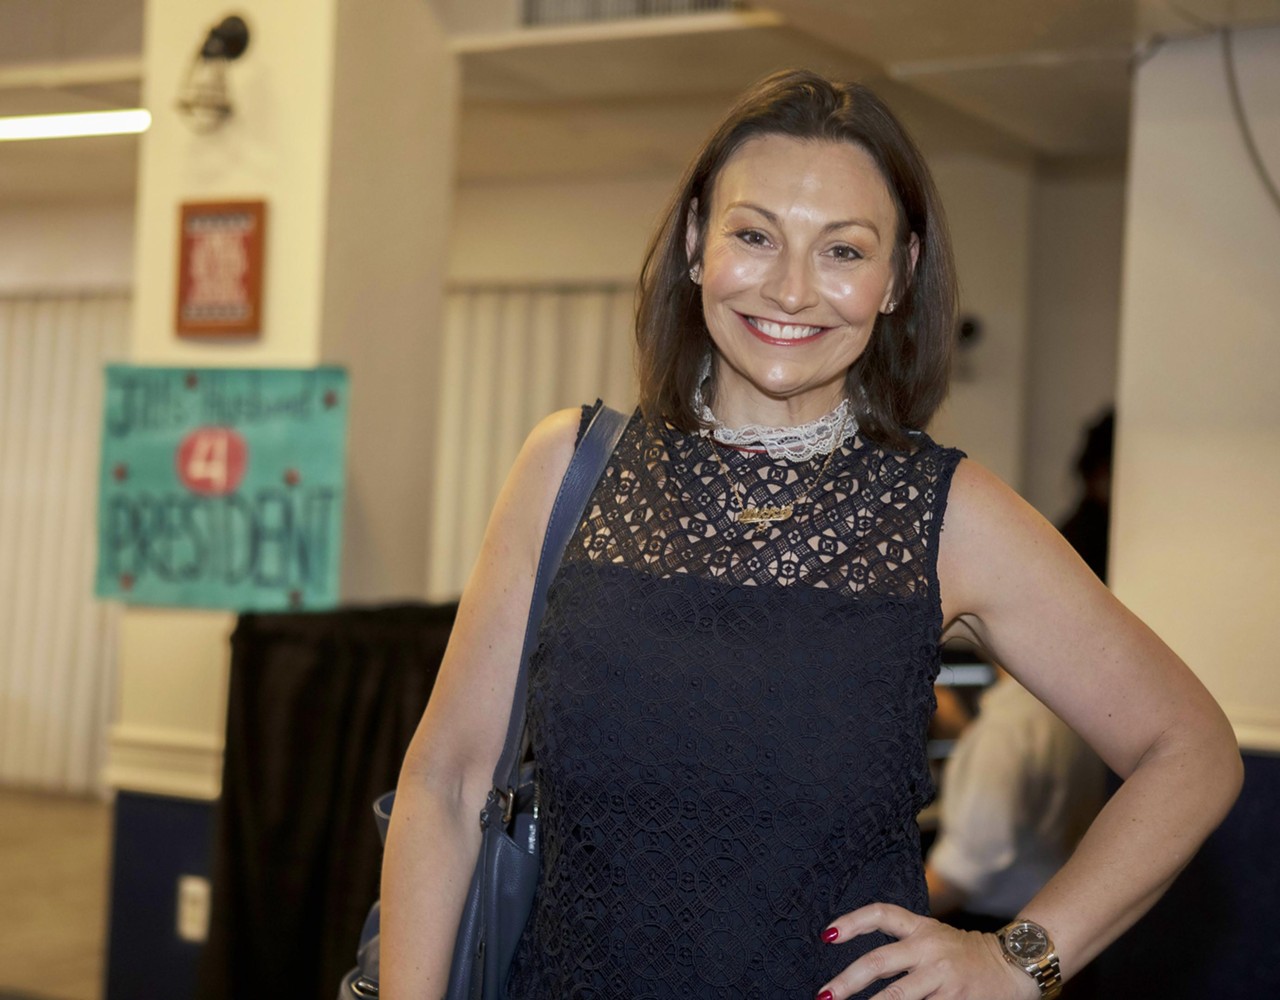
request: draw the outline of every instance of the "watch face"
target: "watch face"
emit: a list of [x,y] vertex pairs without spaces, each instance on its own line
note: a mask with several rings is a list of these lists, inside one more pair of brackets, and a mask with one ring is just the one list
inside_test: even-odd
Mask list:
[[1029,922],[1025,922],[1015,925],[1006,932],[1004,938],[1005,950],[1021,963],[1037,963],[1049,953],[1051,946],[1047,935],[1043,929],[1037,925]]

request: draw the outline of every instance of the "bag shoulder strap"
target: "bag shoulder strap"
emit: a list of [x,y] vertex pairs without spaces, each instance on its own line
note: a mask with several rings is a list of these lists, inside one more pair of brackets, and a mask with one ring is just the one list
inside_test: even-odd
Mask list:
[[587,503],[628,421],[627,416],[602,404],[597,404],[596,410],[572,457],[553,504],[538,564],[504,748],[494,772],[494,789],[502,791],[516,788],[525,728],[525,714],[529,660],[535,647],[551,581],[558,569],[566,546],[580,522]]

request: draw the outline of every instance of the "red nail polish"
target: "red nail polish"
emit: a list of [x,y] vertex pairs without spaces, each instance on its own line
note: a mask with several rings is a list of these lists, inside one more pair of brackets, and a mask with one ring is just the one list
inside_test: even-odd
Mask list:
[[834,927],[829,927],[824,930],[821,936],[822,940],[826,943],[831,943],[836,941],[839,937],[840,931]]
[[832,992],[828,990],[824,990],[817,996],[816,1000],[834,1000]]

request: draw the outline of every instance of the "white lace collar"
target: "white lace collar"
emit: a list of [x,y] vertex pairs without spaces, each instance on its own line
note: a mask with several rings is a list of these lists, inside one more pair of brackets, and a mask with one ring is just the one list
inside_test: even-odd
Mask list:
[[[697,433],[731,447],[763,449],[771,458],[795,461],[807,461],[818,455],[826,455],[855,436],[858,429],[856,417],[847,418],[850,402],[846,397],[831,411],[815,420],[796,426],[773,427],[751,424],[731,429],[720,422],[703,400],[702,388],[710,374],[710,360],[708,356],[692,402],[694,412],[705,425]],[[842,422],[845,430],[836,441]]]

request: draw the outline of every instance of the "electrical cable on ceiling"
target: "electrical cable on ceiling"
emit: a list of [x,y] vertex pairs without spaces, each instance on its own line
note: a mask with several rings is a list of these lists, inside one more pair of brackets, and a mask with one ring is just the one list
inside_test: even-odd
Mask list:
[[1165,5],[1180,17],[1201,29],[1202,33],[1214,33],[1221,27],[1169,0]]
[[[1130,71],[1135,71],[1155,56],[1171,38],[1166,34],[1158,32],[1146,37],[1137,45],[1130,61]],[[1199,30],[1188,36],[1177,36],[1181,38],[1197,38],[1216,33],[1220,30],[1218,26],[1186,10],[1177,4],[1167,0],[1165,6],[1176,15]]]
[[1277,210],[1280,211],[1280,193],[1257,147],[1241,98],[1232,42],[1232,30],[1224,26],[1221,31],[1222,48],[1225,72],[1233,112],[1253,166]]
[[[1217,25],[1189,12],[1174,2],[1166,2],[1167,8],[1201,30],[1191,37],[1212,33],[1220,34],[1225,76],[1233,114],[1252,166],[1274,206],[1280,213],[1280,190],[1265,163],[1255,141],[1241,95],[1233,46],[1232,29],[1229,25]],[[1156,55],[1169,39],[1164,34],[1153,34],[1135,52],[1131,62],[1131,70],[1135,71]]]

